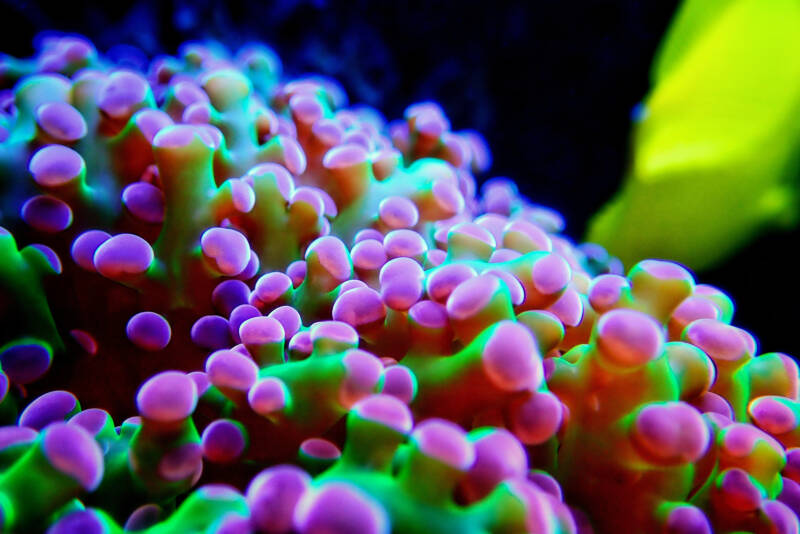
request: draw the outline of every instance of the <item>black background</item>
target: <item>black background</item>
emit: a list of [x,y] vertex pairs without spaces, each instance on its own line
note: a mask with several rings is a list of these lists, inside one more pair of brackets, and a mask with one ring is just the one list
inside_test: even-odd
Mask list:
[[[78,2],[4,2],[0,51],[19,56],[31,55],[34,35],[43,30],[75,31],[91,38],[102,53],[119,44],[134,45],[148,55],[174,53],[185,40],[215,38],[235,49],[248,41],[263,41],[277,50],[289,75],[316,71],[334,77],[343,85],[353,103],[366,103],[382,111],[388,119],[399,118],[408,104],[429,98],[442,104],[455,129],[476,129],[486,136],[495,160],[488,176],[511,176],[533,201],[558,209],[568,220],[567,234],[577,239],[583,234],[587,220],[618,188],[627,163],[631,111],[649,89],[649,66],[657,46],[679,2],[675,1],[600,0],[521,2],[387,2],[356,0],[348,2],[302,1],[220,3],[205,1],[114,1],[100,7]],[[790,260],[798,233],[767,235],[712,272],[700,273],[697,279],[724,288],[738,305],[734,323],[748,329],[760,340],[762,351],[783,351],[795,355],[800,347],[794,327],[794,304],[800,296],[792,280],[793,264]]]

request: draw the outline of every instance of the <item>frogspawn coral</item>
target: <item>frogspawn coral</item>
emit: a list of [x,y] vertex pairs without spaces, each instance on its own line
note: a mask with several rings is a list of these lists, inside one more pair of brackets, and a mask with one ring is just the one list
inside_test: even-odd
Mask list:
[[492,157],[478,133],[453,130],[441,107],[429,101],[410,106],[402,119],[387,124],[372,108],[349,106],[342,88],[323,76],[284,80],[277,55],[263,45],[249,46],[232,55],[219,45],[191,43],[139,73],[112,63],[81,37],[45,38],[35,58],[0,60],[0,161],[2,333],[0,344],[0,525],[4,531],[93,532],[446,533],[730,532],[797,533],[800,504],[800,413],[797,364],[784,353],[759,354],[754,336],[734,326],[732,299],[668,260],[644,260],[628,270],[596,244],[577,245],[564,236],[560,214],[524,199],[510,178],[486,179],[478,195],[475,176],[487,173]]

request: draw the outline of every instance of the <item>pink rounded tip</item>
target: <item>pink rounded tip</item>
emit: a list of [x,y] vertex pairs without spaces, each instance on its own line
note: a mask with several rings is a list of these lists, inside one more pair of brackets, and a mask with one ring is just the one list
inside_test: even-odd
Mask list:
[[248,393],[248,402],[253,411],[262,416],[268,416],[282,410],[287,404],[290,398],[290,394],[284,382],[280,379],[276,377],[265,377],[257,381],[250,389]]
[[322,118],[314,123],[311,130],[314,137],[321,143],[326,146],[331,147],[341,144],[344,133],[342,126],[334,120]]
[[429,419],[417,425],[411,437],[413,442],[422,454],[460,471],[466,471],[471,468],[475,461],[475,451],[474,446],[467,438],[463,430],[458,426],[448,421],[437,419]]
[[261,316],[248,319],[239,327],[239,335],[242,341],[245,346],[254,345],[254,346],[268,344],[283,343],[285,339],[285,333],[280,322],[273,318]]
[[72,149],[61,145],[48,145],[37,151],[31,159],[28,168],[37,184],[44,187],[58,187],[66,184],[76,179],[85,172],[85,162],[79,153]]
[[38,252],[44,259],[54,274],[61,274],[63,270],[63,266],[57,253],[51,248],[45,245],[36,243],[29,245],[32,249]]
[[353,243],[354,245],[362,241],[367,240],[375,240],[382,244],[383,238],[383,233],[376,229],[372,228],[365,228],[358,231],[355,235],[353,239]]
[[79,406],[78,401],[74,394],[68,391],[56,390],[44,394],[35,399],[24,409],[19,418],[18,422],[18,426],[32,428],[37,430],[41,430],[53,422],[62,421],[72,412],[76,410]]
[[545,472],[530,471],[527,475],[528,481],[532,483],[540,490],[559,501],[563,501],[563,493],[557,480],[552,476]]
[[278,136],[283,152],[283,163],[287,169],[295,176],[299,176],[306,170],[307,164],[307,159],[303,150],[297,141],[293,137],[282,134]]
[[325,204],[321,196],[316,188],[308,187],[299,187],[293,193],[290,200],[290,206],[304,204],[310,208],[318,218],[323,216],[325,209]]
[[456,185],[449,180],[440,179],[434,182],[431,190],[437,205],[444,213],[451,216],[460,213],[464,208],[465,203],[464,198]]
[[310,458],[325,460],[335,460],[341,457],[341,450],[332,442],[328,440],[320,438],[310,438],[303,441],[300,446],[300,453]]
[[279,192],[284,200],[288,202],[293,196],[295,188],[294,180],[290,172],[283,166],[277,163],[268,162],[259,164],[248,171],[245,178],[250,177],[250,179],[257,176],[272,175]]
[[424,300],[416,303],[408,310],[408,317],[416,324],[424,328],[433,329],[439,329],[446,328],[449,324],[449,319],[446,307],[436,302],[428,300]]
[[144,350],[151,351],[158,351],[164,349],[169,343],[171,336],[171,332],[170,325],[164,317],[156,313],[147,311],[136,314],[127,322],[126,332],[128,339],[135,345]]
[[686,299],[677,307],[673,313],[673,318],[681,321],[684,325],[698,319],[719,319],[720,313],[718,308],[707,298],[699,296],[693,296]]
[[583,301],[579,292],[571,288],[567,288],[558,300],[549,307],[548,311],[554,314],[566,327],[574,327],[579,325],[584,315],[584,308]]
[[385,198],[379,205],[378,211],[381,222],[391,229],[398,229],[411,228],[415,226],[419,219],[419,213],[415,204],[410,199],[403,197],[396,196]]
[[294,308],[290,306],[281,306],[269,313],[268,317],[275,319],[280,323],[284,331],[286,340],[292,337],[299,331],[302,326],[302,319],[298,311]]
[[49,426],[43,431],[42,450],[47,459],[53,467],[62,473],[72,478],[87,491],[93,491],[100,483],[103,476],[103,455],[99,445],[91,435],[79,426],[62,423],[56,423]]
[[800,532],[800,522],[793,508],[778,500],[763,500],[760,505],[760,511],[769,527],[768,528],[773,531],[782,534],[795,534]]
[[712,319],[698,319],[687,326],[682,336],[684,340],[700,348],[715,361],[736,361],[751,354],[752,347],[743,331],[720,321]]
[[307,492],[297,505],[294,516],[294,528],[301,534],[389,534],[389,523],[385,511],[377,502],[357,488],[348,484],[339,482],[328,482],[320,487]]
[[220,147],[224,139],[224,134],[216,127],[208,124],[205,124],[197,126],[197,133],[203,143],[213,150],[215,150]]
[[564,410],[560,400],[550,392],[533,392],[527,400],[512,409],[512,418],[511,429],[521,442],[527,445],[539,445],[553,437],[559,429],[562,423]]
[[563,290],[567,285],[571,278],[571,270],[565,260],[559,254],[551,253],[536,261],[534,265],[532,271],[533,284],[537,291],[545,295],[555,294]]
[[342,361],[345,367],[345,377],[340,387],[339,400],[343,406],[350,407],[364,397],[375,392],[378,384],[383,374],[383,365],[377,357],[363,350],[352,349],[347,352]]
[[710,434],[708,428],[699,412],[688,404],[677,402],[669,402],[657,404],[651,404],[643,408],[636,417],[632,430],[632,439],[646,457],[654,459],[659,463],[665,463],[670,465],[687,464],[697,461],[707,450],[710,442]]
[[738,468],[731,468],[722,472],[717,479],[716,489],[720,499],[726,507],[736,512],[751,512],[757,509],[765,496],[763,489],[756,486],[750,476],[745,470]]
[[81,411],[68,420],[68,424],[81,426],[85,430],[93,436],[95,436],[100,432],[108,425],[113,426],[113,421],[109,413],[104,410],[96,408],[92,408]]
[[181,118],[182,122],[188,125],[199,125],[206,124],[210,121],[213,107],[209,103],[203,102],[196,102],[186,107],[183,112]]
[[518,391],[526,389],[534,390],[542,383],[544,373],[541,358],[533,338],[529,330],[520,324],[509,321],[503,321],[495,326],[482,351],[483,368],[487,376],[495,386],[504,391]]
[[424,272],[419,264],[411,258],[400,257],[389,261],[381,268],[379,275],[381,297],[387,306],[398,311],[405,311],[418,301],[423,291]]
[[229,512],[223,516],[215,526],[215,534],[237,534],[253,532],[252,525],[250,517],[238,514],[234,512]]
[[467,280],[458,285],[449,296],[446,306],[448,314],[452,319],[464,321],[484,311],[498,293],[502,292],[504,285],[499,278],[491,275],[482,275]]
[[244,281],[252,279],[259,271],[260,267],[260,260],[256,252],[251,248],[248,262],[246,266],[243,271],[236,275],[238,280],[242,280]]
[[[798,483],[797,491],[800,491],[800,465],[800,448],[794,447],[786,449],[786,464],[782,472],[784,477],[786,477]],[[800,498],[800,493],[798,495]]]
[[343,169],[368,162],[368,155],[366,150],[358,144],[344,144],[330,149],[325,155],[323,159],[323,166],[328,169]]
[[[761,430],[754,426],[742,423],[733,423],[726,426],[721,435],[722,439],[717,442],[721,454],[726,458],[731,458],[740,459],[752,455],[757,445],[764,445],[773,450],[768,453],[775,457],[780,457],[784,455],[783,448],[779,442]],[[763,448],[763,453],[766,453],[767,448]]]
[[336,321],[341,321],[349,324],[355,327],[380,321],[384,319],[386,315],[386,309],[379,293],[371,288],[367,287],[360,287],[345,292],[339,295],[334,303],[332,311],[332,318]]
[[210,381],[206,373],[202,371],[193,371],[187,374],[195,383],[198,393],[198,397],[202,397],[208,390],[211,385]]
[[416,377],[408,368],[402,365],[392,365],[384,370],[384,379],[381,393],[392,396],[409,405],[416,396],[418,385]]
[[215,227],[205,231],[201,238],[201,247],[204,255],[224,276],[235,276],[242,272],[247,266],[250,259],[251,251],[247,238],[239,232],[232,229]]
[[347,292],[355,289],[366,288],[368,287],[366,283],[360,280],[356,279],[352,279],[344,282],[338,286],[338,294],[341,295]]
[[282,297],[288,296],[293,286],[291,278],[286,274],[279,272],[272,272],[263,275],[257,281],[252,293],[250,300],[255,306],[264,305],[268,305]]
[[124,70],[115,72],[109,77],[107,82],[100,90],[98,97],[98,107],[108,116],[117,119],[123,119],[132,115],[133,111],[143,104],[149,91],[149,85],[146,80],[136,73]]
[[661,355],[663,347],[663,336],[660,326],[649,315],[636,311],[624,309],[610,311],[601,316],[595,327],[596,347],[609,362],[622,367],[635,367],[643,365],[657,358]]
[[211,302],[215,309],[221,314],[229,317],[235,309],[242,305],[248,304],[251,292],[249,286],[240,280],[225,280],[217,285],[214,289],[211,295]]
[[706,414],[713,413],[733,421],[733,409],[729,402],[724,397],[712,392],[706,392],[692,402],[693,406],[698,409],[701,413]]
[[161,422],[174,422],[182,420],[190,416],[194,411],[198,400],[197,389],[194,381],[187,375],[178,371],[165,371],[152,377],[142,386],[137,394],[136,401],[139,412],[144,418]]
[[488,468],[492,471],[499,471],[504,478],[527,473],[528,469],[528,462],[526,454],[518,439],[505,429],[499,428],[492,428],[490,432],[483,435],[475,441],[476,461],[470,472],[478,471]]
[[389,232],[385,237],[383,242],[383,246],[388,258],[406,257],[415,258],[421,258],[428,250],[426,242],[418,232],[408,229],[400,229]]
[[171,118],[163,111],[155,109],[144,109],[139,111],[134,115],[133,120],[140,131],[148,143],[152,143],[158,132],[165,128],[174,124]]
[[358,346],[359,337],[357,331],[350,325],[344,322],[338,321],[320,321],[311,325],[309,332],[309,338],[315,349],[328,347],[328,346],[344,350],[344,348],[353,348]]
[[36,110],[36,121],[39,126],[45,133],[56,141],[68,143],[74,142],[84,137],[87,132],[87,124],[80,112],[68,103],[62,102],[50,102],[39,106]]
[[472,223],[465,222],[454,225],[448,232],[448,242],[459,239],[480,243],[486,246],[493,248],[497,246],[494,236],[487,230],[478,224]]
[[0,426],[0,452],[7,448],[19,444],[25,444],[35,441],[39,434],[36,430],[28,427],[20,426]]
[[208,102],[208,96],[205,91],[192,81],[183,80],[171,85],[172,94],[177,101],[184,105],[188,105],[195,102]]
[[122,202],[131,214],[138,219],[146,223],[157,224],[163,222],[165,213],[165,200],[163,192],[157,187],[151,184],[144,182],[137,182],[127,186],[122,193]]
[[511,261],[517,259],[523,255],[517,251],[505,248],[497,248],[491,255],[489,259],[489,263],[502,263]]
[[426,292],[432,300],[442,303],[446,302],[453,290],[463,282],[473,277],[478,276],[474,268],[462,263],[450,263],[435,269],[427,276],[426,283]]
[[408,407],[401,401],[393,396],[377,394],[366,397],[352,406],[351,412],[356,414],[361,418],[375,422],[392,429],[403,434],[407,434],[411,431],[413,424],[412,416]]
[[289,99],[289,104],[292,114],[296,121],[309,125],[314,123],[323,117],[324,113],[324,109],[316,96],[312,94],[296,94]]
[[198,139],[210,148],[213,148],[213,142],[205,136],[200,126],[182,124],[168,126],[160,130],[153,139],[152,143],[154,148],[168,149],[173,148],[180,148],[188,146]]
[[708,519],[700,509],[690,505],[680,505],[669,512],[666,522],[666,531],[670,534],[712,534],[712,529]]
[[773,435],[779,435],[794,430],[798,424],[798,417],[789,405],[791,400],[776,396],[765,396],[752,400],[748,407],[748,412],[755,425],[767,432]]
[[196,480],[202,472],[203,465],[202,460],[202,448],[200,444],[193,442],[188,442],[173,449],[162,456],[157,467],[157,471],[159,476],[169,482],[185,481],[187,479]]
[[508,272],[498,268],[491,268],[482,272],[482,275],[491,275],[497,277],[504,283],[510,294],[512,304],[515,306],[522,304],[525,298],[525,290],[518,278],[514,275]]
[[325,271],[329,276],[340,283],[350,278],[352,271],[352,266],[349,254],[343,242],[335,236],[323,236],[313,241],[306,250],[305,259],[307,263],[313,261],[318,263]]
[[[484,498],[503,480],[524,477],[528,470],[528,460],[524,449],[519,440],[506,430],[501,428],[491,428],[474,440],[475,453],[476,459],[462,485],[468,499],[471,502]],[[483,432],[479,430],[472,433]]]
[[424,264],[426,268],[431,268],[440,266],[446,261],[447,257],[447,253],[440,249],[429,249],[425,256]]
[[289,465],[280,465],[266,469],[253,478],[247,489],[246,495],[251,514],[252,524],[262,531],[268,533],[282,533],[291,531],[294,512],[297,503],[310,486],[311,478],[306,472],[297,467]]
[[216,315],[210,315],[199,318],[193,325],[190,332],[190,336],[193,343],[201,348],[209,350],[216,350],[228,347],[234,342],[230,333],[228,321],[223,317]]
[[90,230],[83,233],[74,240],[71,249],[71,255],[76,264],[86,270],[94,272],[96,270],[93,262],[93,258],[96,250],[112,236],[106,232],[99,230]]
[[309,356],[313,352],[313,347],[309,330],[297,332],[291,339],[288,344],[288,348],[290,353],[294,359],[303,359]]
[[240,391],[247,391],[256,382],[258,374],[258,366],[251,358],[237,351],[231,350],[219,350],[210,355],[206,361],[205,370],[212,384],[218,387],[222,387]]
[[289,264],[286,269],[286,273],[290,278],[295,289],[302,284],[307,274],[307,263],[303,260],[298,260]]
[[[15,342],[5,347],[0,353],[0,367],[8,379],[17,384],[27,384],[33,382],[43,376],[51,366],[52,360],[52,352],[50,348],[42,343],[30,339],[22,342]],[[5,394],[0,394],[1,399]]]
[[107,278],[116,279],[129,275],[138,275],[147,271],[154,259],[152,247],[143,238],[133,234],[119,234],[104,241],[96,250],[93,256],[93,265],[98,272]]
[[654,278],[662,280],[684,280],[688,282],[693,282],[693,276],[682,266],[673,262],[661,260],[643,260],[638,263],[631,269],[630,276],[635,284],[635,278],[640,274],[646,274]]
[[504,247],[515,249],[523,253],[534,251],[551,251],[553,247],[551,240],[541,228],[533,223],[522,219],[516,219],[509,222],[503,229],[502,243]]
[[21,209],[21,217],[31,227],[39,231],[47,233],[55,233],[60,232],[66,229],[72,224],[73,218],[73,214],[69,205],[58,198],[48,195],[37,195],[27,200],[23,205]]
[[204,457],[210,461],[218,463],[229,463],[234,461],[241,456],[247,445],[247,440],[243,428],[237,423],[233,421],[225,419],[218,419],[207,426],[202,433],[201,442]]
[[351,250],[350,254],[355,268],[366,270],[376,270],[382,267],[386,262],[388,258],[382,242],[382,235],[381,241],[373,239],[364,239],[356,243]]
[[485,213],[475,218],[473,222],[490,232],[494,238],[496,243],[502,243],[502,235],[505,228],[509,223],[509,220],[507,216],[495,213]]

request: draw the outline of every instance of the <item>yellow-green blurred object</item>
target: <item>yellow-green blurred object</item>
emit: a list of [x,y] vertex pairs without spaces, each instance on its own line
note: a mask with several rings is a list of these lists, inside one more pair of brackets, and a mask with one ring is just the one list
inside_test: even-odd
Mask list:
[[653,88],[645,100],[639,121],[634,125],[631,165],[622,190],[590,220],[587,239],[605,246],[628,266],[645,257],[673,259],[696,269],[707,268],[723,260],[768,227],[794,225],[798,218],[798,183],[800,179],[800,0],[688,0],[681,6],[662,43],[651,72]]

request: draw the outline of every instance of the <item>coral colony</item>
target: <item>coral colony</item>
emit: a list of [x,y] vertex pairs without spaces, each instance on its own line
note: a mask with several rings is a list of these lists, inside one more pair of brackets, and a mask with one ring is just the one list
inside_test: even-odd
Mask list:
[[797,533],[800,500],[800,425],[797,364],[786,354],[760,354],[752,335],[732,325],[733,303],[720,289],[697,283],[686,269],[669,261],[643,260],[627,270],[596,244],[575,245],[560,233],[564,224],[557,213],[523,199],[509,179],[490,178],[477,193],[474,175],[486,172],[491,156],[478,133],[453,131],[439,106],[429,102],[411,105],[401,120],[386,124],[375,110],[348,106],[341,87],[323,76],[284,80],[278,58],[264,46],[250,46],[233,55],[215,45],[186,44],[177,56],[156,58],[143,73],[105,59],[82,37],[44,38],[34,59],[2,58],[0,104],[0,272],[2,331],[0,342],[0,524],[4,532],[303,533],[700,533],[713,532]]

